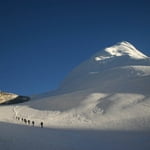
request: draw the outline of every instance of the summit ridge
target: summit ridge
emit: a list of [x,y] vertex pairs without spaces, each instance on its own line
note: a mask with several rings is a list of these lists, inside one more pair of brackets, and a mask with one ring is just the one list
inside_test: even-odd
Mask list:
[[126,41],[122,41],[124,42],[120,42],[110,47],[105,48],[102,52],[98,53],[96,57],[95,55],[95,60],[98,61],[107,59],[117,56],[117,57],[122,56],[128,56],[133,59],[145,59],[149,57],[145,55],[133,46],[133,45]]

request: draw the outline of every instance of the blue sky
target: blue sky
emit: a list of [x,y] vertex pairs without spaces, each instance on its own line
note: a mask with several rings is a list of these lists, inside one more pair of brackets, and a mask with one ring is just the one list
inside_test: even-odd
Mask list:
[[0,81],[0,89],[4,91],[12,92],[23,95],[31,95],[49,91],[57,88],[62,81],[72,69],[98,51],[108,46],[110,46],[116,43],[124,40],[130,42],[147,55],[150,56],[150,5],[148,0],[135,1],[127,0],[125,1],[105,0],[43,0],[39,1],[27,0],[4,0],[0,2]]

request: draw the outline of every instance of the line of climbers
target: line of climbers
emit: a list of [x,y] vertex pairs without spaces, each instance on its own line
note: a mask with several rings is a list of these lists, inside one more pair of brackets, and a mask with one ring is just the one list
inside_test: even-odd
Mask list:
[[[31,123],[33,127],[35,124],[35,123],[36,122],[32,121],[22,118],[16,116],[16,119],[19,121],[25,122],[23,123],[30,125]],[[40,123],[41,128],[43,128],[43,122]]]

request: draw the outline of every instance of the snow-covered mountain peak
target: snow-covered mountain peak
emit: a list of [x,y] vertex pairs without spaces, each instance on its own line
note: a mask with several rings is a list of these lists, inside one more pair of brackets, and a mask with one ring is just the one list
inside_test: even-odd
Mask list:
[[128,56],[133,59],[143,59],[148,58],[148,57],[138,50],[131,44],[129,42],[123,41],[124,42],[120,42],[115,45],[112,46],[104,49],[105,50],[99,53],[95,56],[95,60],[98,61],[107,59],[112,58],[116,56],[118,57],[121,56]]
[[[60,87],[61,91],[62,89],[66,91],[81,89],[92,88],[99,86],[99,83],[102,83],[102,81],[106,88],[107,87],[105,92],[107,92],[109,88],[111,92],[112,90],[113,92],[113,87],[111,83],[111,81],[122,78],[123,82],[126,77],[130,77],[135,78],[140,74],[142,77],[141,73],[143,72],[144,75],[148,74],[149,76],[149,73],[147,73],[147,70],[141,71],[144,69],[141,69],[145,66],[150,66],[150,58],[145,55],[138,50],[131,44],[127,42],[120,42],[110,47],[106,48],[99,52],[94,55],[87,60],[82,63],[73,70],[72,71],[64,81],[61,85]],[[131,68],[130,66],[143,66],[138,70],[134,67]],[[102,85],[102,89],[104,92],[104,88]],[[105,85],[109,82],[108,86]],[[117,85],[118,87],[122,85]],[[119,82],[120,84],[120,81],[116,81]]]

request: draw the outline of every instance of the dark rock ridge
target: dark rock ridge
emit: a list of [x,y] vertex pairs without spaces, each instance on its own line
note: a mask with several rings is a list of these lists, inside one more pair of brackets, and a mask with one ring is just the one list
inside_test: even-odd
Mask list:
[[0,92],[0,105],[4,105],[15,104],[26,102],[30,100],[30,97],[26,96],[22,96],[11,93],[4,92]]

